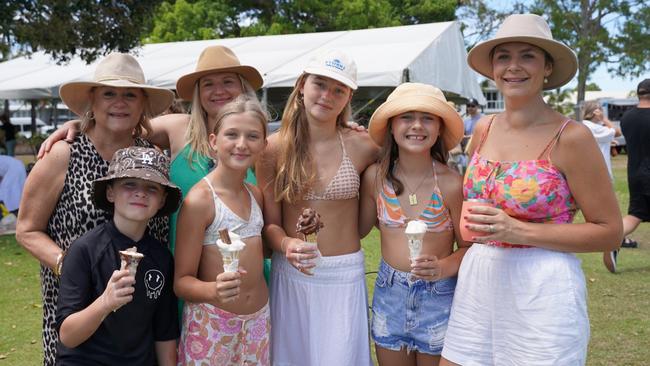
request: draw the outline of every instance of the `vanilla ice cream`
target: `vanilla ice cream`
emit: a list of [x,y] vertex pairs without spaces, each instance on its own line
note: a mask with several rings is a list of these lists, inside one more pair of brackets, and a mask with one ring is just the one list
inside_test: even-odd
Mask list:
[[217,240],[217,245],[222,256],[224,272],[237,272],[239,265],[239,253],[245,248],[246,244],[241,240],[239,235],[232,232],[228,232],[231,242],[230,244],[226,243],[220,239]]
[[423,238],[426,233],[427,229],[427,225],[423,221],[417,220],[413,220],[408,222],[405,232],[409,248],[410,258],[412,259],[420,255],[422,247]]

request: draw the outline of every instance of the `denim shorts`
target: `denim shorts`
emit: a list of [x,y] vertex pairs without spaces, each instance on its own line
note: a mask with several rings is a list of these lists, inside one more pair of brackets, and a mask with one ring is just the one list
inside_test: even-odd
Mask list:
[[410,273],[396,270],[382,260],[381,260],[375,286],[372,307],[371,335],[377,346],[391,350],[398,351],[406,346],[407,352],[414,351],[438,356],[442,350],[456,283],[456,277],[449,278],[436,281],[426,281],[419,279],[412,281]]

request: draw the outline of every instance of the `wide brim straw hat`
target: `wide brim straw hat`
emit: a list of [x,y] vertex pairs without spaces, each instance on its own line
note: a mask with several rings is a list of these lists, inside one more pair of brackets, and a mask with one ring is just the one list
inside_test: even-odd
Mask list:
[[536,46],[547,52],[553,58],[553,66],[552,71],[543,87],[544,90],[558,88],[568,83],[576,74],[578,65],[575,53],[566,45],[553,39],[551,31],[546,21],[540,16],[533,14],[515,14],[507,17],[498,30],[494,38],[480,43],[471,49],[467,57],[469,66],[477,72],[490,79],[494,80],[491,54],[493,49],[500,44],[514,42],[521,42]]
[[164,206],[157,212],[156,216],[166,216],[176,211],[181,203],[182,196],[180,188],[174,184],[169,179],[169,158],[159,151],[154,148],[150,148],[134,146],[117,150],[111,160],[108,171],[106,176],[93,181],[93,192],[92,197],[94,202],[97,207],[108,211],[113,211],[113,203],[109,202],[106,196],[106,192],[108,184],[115,179],[126,178],[136,178],[160,184],[165,188],[167,195]]
[[263,84],[263,79],[258,70],[251,66],[241,64],[238,58],[231,49],[220,45],[207,47],[203,50],[199,58],[194,72],[184,75],[177,81],[176,88],[177,94],[183,99],[187,101],[192,100],[194,87],[197,81],[202,77],[209,74],[220,72],[232,72],[240,75],[249,82],[254,90],[260,89]]
[[455,109],[449,105],[442,91],[438,88],[427,84],[417,83],[403,83],[396,88],[388,97],[386,101],[375,110],[370,120],[368,130],[369,134],[375,143],[382,147],[384,142],[386,133],[388,133],[388,122],[390,118],[406,112],[413,111],[426,112],[441,118],[443,124],[440,130],[440,137],[444,144],[444,148],[448,151],[458,145],[463,137],[464,131],[463,123],[462,119]]
[[98,64],[92,81],[79,81],[69,82],[62,85],[59,90],[60,97],[67,107],[77,115],[81,116],[88,111],[91,106],[90,90],[95,87],[140,88],[146,93],[150,110],[153,116],[159,115],[169,107],[173,101],[174,95],[172,91],[167,89],[153,86],[146,84],[143,71],[136,59],[130,55],[122,53],[111,53],[102,60]]

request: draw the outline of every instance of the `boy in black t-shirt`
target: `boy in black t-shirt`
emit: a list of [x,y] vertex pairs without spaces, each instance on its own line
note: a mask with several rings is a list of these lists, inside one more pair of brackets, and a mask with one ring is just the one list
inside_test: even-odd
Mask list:
[[[169,215],[180,205],[180,189],[168,181],[169,159],[153,148],[130,147],[116,152],[109,166],[108,176],[95,181],[93,199],[98,207],[113,211],[113,220],[99,225],[72,243],[62,263],[56,322],[60,337],[56,365],[176,365],[176,340],[179,335],[176,299],[173,292],[173,258],[168,249],[146,232],[148,220],[155,216]],[[133,275],[121,261],[119,252],[135,246],[144,255]]]

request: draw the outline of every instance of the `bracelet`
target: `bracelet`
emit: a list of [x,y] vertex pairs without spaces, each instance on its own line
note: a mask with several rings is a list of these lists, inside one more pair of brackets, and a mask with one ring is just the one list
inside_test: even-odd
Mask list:
[[58,277],[61,275],[63,260],[64,256],[64,252],[62,252],[57,255],[57,256],[55,265],[53,269],[53,272],[56,277]]

